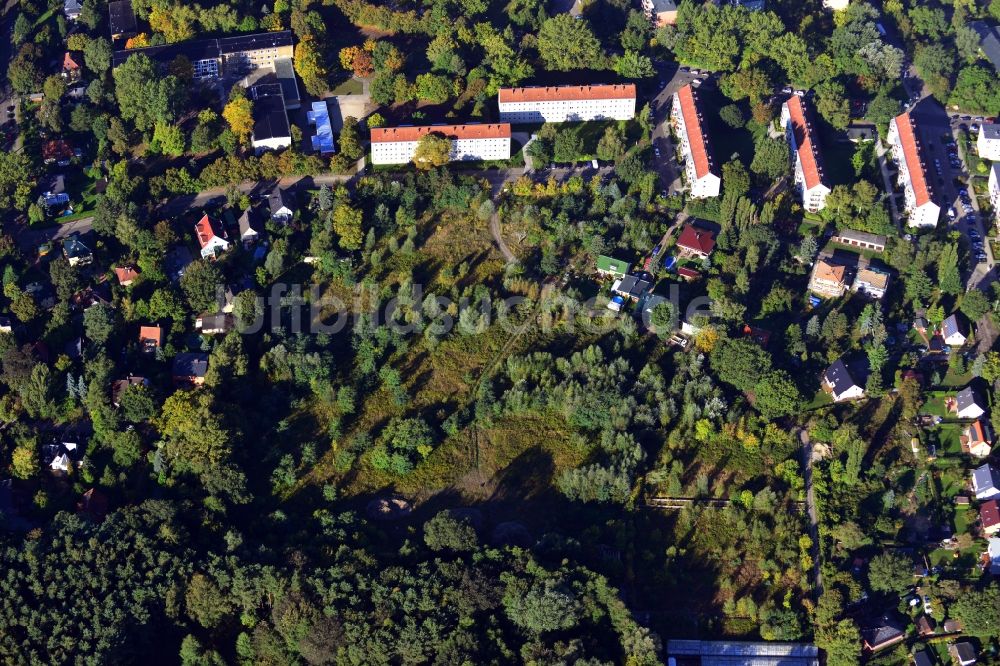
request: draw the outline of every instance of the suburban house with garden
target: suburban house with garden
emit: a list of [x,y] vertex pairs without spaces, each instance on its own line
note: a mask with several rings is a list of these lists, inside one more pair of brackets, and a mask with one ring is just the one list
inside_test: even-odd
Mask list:
[[201,257],[207,259],[214,259],[219,254],[228,250],[230,245],[225,232],[221,225],[216,221],[211,219],[208,214],[204,214],[195,227],[195,233],[199,244]]
[[676,0],[642,0],[641,7],[656,27],[662,27],[666,25],[675,25],[677,18],[677,14],[678,8]]
[[852,284],[851,289],[856,292],[863,294],[876,299],[882,299],[885,295],[889,282],[889,275],[884,272],[875,270],[869,267],[859,268]]
[[452,143],[448,161],[472,161],[509,160],[511,156],[511,127],[509,123],[482,124],[472,123],[459,125],[407,126],[387,128],[371,128],[371,156],[373,165],[404,164],[412,161],[421,138],[432,133],[445,137]]
[[604,255],[599,255],[596,263],[598,274],[604,277],[612,277],[618,279],[623,278],[631,269],[631,265],[627,262]]
[[152,353],[163,346],[164,336],[162,327],[158,326],[141,326],[139,334],[139,345],[143,352],[148,353]]
[[963,451],[975,457],[983,458],[990,455],[992,448],[993,437],[989,423],[984,419],[981,418],[966,426],[961,439]]
[[680,89],[674,94],[671,115],[672,124],[678,140],[683,161],[687,188],[691,197],[696,198],[714,197],[720,195],[721,185],[720,171],[714,160],[707,133],[707,125],[704,120],[697,93],[694,87],[689,84]]
[[518,124],[552,122],[575,122],[601,120],[630,120],[635,116],[636,100],[636,84],[600,84],[592,85],[501,88],[497,91],[500,122]]
[[198,386],[204,383],[207,372],[209,356],[202,352],[185,352],[174,357],[172,372],[173,381],[176,386]]
[[890,123],[887,138],[898,169],[898,184],[904,193],[905,209],[910,227],[931,228],[937,225],[941,210],[939,205],[935,203],[926,161],[926,157],[915,119],[907,112],[895,117]]
[[968,338],[965,323],[959,317],[957,313],[953,313],[942,322],[940,333],[945,343],[954,347],[959,347],[964,346]]
[[835,298],[843,296],[848,286],[846,279],[846,267],[833,263],[826,258],[820,258],[815,262],[809,283],[809,290],[818,296],[826,298]]
[[977,500],[984,501],[989,500],[1000,499],[1000,473],[991,464],[987,463],[974,470],[972,474],[972,485],[974,494]]
[[793,166],[795,184],[799,192],[804,210],[815,212],[824,209],[826,197],[830,192],[831,188],[824,172],[823,162],[812,113],[804,97],[794,93],[782,106],[781,123],[784,128]]
[[995,499],[991,499],[981,504],[979,508],[980,523],[984,533],[989,536],[996,535],[1000,530],[1000,502]]
[[864,385],[867,380],[867,373],[862,373],[860,363],[852,370],[843,356],[828,367],[822,378],[822,388],[837,402],[862,398],[865,393]]
[[953,409],[959,419],[977,419],[983,416],[986,412],[986,404],[977,394],[973,388],[970,386],[963,389],[956,394],[953,403]]
[[705,258],[709,257],[713,251],[716,243],[715,235],[712,231],[700,228],[690,224],[686,224],[683,228],[678,238],[676,245],[679,252],[682,256],[690,257]]

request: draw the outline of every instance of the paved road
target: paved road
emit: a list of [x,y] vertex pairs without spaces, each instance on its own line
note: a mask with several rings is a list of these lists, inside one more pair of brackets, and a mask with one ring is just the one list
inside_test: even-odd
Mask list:
[[810,522],[809,531],[813,544],[812,551],[814,563],[814,572],[816,596],[818,599],[823,593],[820,545],[818,530],[818,513],[816,507],[814,486],[813,481],[812,448],[808,432],[804,429],[799,431],[799,437],[802,446],[801,450],[803,461],[803,474],[806,491],[806,497],[807,509]]
[[654,123],[652,141],[655,149],[659,150],[659,154],[654,161],[660,176],[662,188],[670,195],[681,190],[680,171],[675,159],[675,151],[670,134],[669,118],[674,94],[678,89],[702,77],[682,70],[677,63],[671,62],[657,66],[661,91],[651,101]]

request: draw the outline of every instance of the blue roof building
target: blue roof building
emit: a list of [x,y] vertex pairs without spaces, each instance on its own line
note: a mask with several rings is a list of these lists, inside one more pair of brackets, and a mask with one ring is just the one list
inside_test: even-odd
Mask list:
[[312,103],[311,110],[307,112],[307,118],[309,123],[315,126],[316,133],[311,138],[313,150],[322,154],[331,154],[335,152],[335,147],[330,117],[329,108],[325,100],[320,100]]

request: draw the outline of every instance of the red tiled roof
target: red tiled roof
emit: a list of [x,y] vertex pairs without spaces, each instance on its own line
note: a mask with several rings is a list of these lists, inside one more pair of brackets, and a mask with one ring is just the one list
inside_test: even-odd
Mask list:
[[984,429],[981,421],[978,419],[972,423],[970,427],[971,443],[973,444],[981,442],[989,443],[989,440],[986,438]]
[[163,338],[162,329],[158,326],[140,326],[139,341],[144,344],[147,341],[151,341],[155,343],[155,346],[159,347],[162,343],[162,336]]
[[714,234],[709,231],[697,228],[691,225],[685,225],[678,239],[677,244],[680,247],[689,249],[704,254],[710,254],[714,248],[715,242]]
[[70,51],[64,53],[63,70],[68,71],[72,71],[80,69],[80,65],[76,61]]
[[693,87],[689,84],[677,91],[682,113],[692,155],[694,160],[696,177],[699,179],[713,171],[711,163],[710,150],[707,137],[704,132],[701,121],[698,116],[698,102]]
[[700,276],[700,274],[698,271],[685,267],[680,267],[677,272],[681,276],[687,278],[696,278]]
[[50,139],[43,143],[41,149],[42,157],[46,160],[50,159],[73,158],[73,150],[70,144],[65,139]]
[[498,94],[499,103],[562,101],[617,99],[636,99],[636,84],[611,84],[606,85],[535,87],[500,88]]
[[911,182],[915,194],[916,206],[921,206],[931,201],[931,187],[925,168],[921,163],[921,151],[917,144],[917,130],[915,122],[909,113],[903,113],[895,118],[897,130],[903,150],[904,157]]
[[806,189],[811,189],[823,183],[822,166],[819,151],[819,145],[815,138],[815,134],[810,115],[803,98],[797,95],[793,95],[786,101],[797,147],[797,153],[803,169]]
[[212,238],[217,236],[224,239],[224,236],[217,226],[206,213],[195,226],[195,231],[201,248],[203,248],[210,242]]
[[121,267],[116,267],[114,271],[120,284],[125,284],[130,282],[137,278],[139,275],[138,271],[133,267],[129,266],[123,266]]
[[370,130],[372,143],[417,141],[422,137],[430,133],[440,133],[453,140],[460,139],[488,139],[511,138],[511,127],[509,123],[492,124],[435,125],[431,126],[412,126],[389,128],[374,128]]
[[983,503],[980,507],[980,518],[984,528],[992,527],[1000,524],[1000,504],[996,499]]

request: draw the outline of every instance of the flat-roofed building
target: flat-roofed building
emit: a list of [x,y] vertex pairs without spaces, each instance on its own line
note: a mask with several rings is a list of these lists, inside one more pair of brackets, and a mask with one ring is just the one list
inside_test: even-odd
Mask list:
[[498,92],[498,103],[501,122],[515,123],[572,122],[613,119],[618,120],[627,120],[635,117],[636,99],[636,86],[632,84],[602,85],[501,88]]
[[861,231],[851,230],[844,230],[839,232],[831,238],[832,242],[880,253],[885,251],[888,237]]
[[194,77],[200,79],[217,78],[223,75],[240,76],[256,69],[265,67],[274,68],[277,60],[293,58],[293,36],[290,30],[211,39],[203,39],[117,51],[112,54],[112,66],[116,68],[135,55],[143,54],[164,67],[168,66],[179,56],[183,56],[190,61],[194,69]]
[[679,141],[679,145],[684,161],[687,185],[690,195],[695,198],[715,197],[719,195],[721,188],[721,179],[718,168],[715,164],[696,90],[690,84],[681,88],[674,94],[671,119]]
[[422,137],[432,133],[442,135],[451,141],[450,161],[471,161],[504,160],[511,159],[511,127],[509,123],[484,124],[469,124],[456,125],[404,126],[389,128],[371,128],[371,147],[372,163],[376,165],[387,164],[402,164],[412,161],[418,144]]
[[328,104],[325,99],[312,102],[311,110],[307,111],[307,120],[315,129],[315,134],[310,138],[313,150],[324,155],[335,153],[335,146]]
[[292,142],[289,122],[282,94],[282,90],[280,84],[265,84],[255,86],[249,89],[249,95],[253,101],[252,114],[254,123],[251,138],[252,147],[258,154],[268,150],[278,150],[290,147]]
[[805,643],[775,642],[710,641],[692,640],[668,640],[666,652],[670,662],[680,664],[700,664],[700,666],[819,666],[819,653],[816,645]]
[[891,121],[887,137],[898,169],[898,184],[904,190],[905,210],[908,216],[908,226],[913,227],[932,228],[936,225],[940,216],[940,206],[935,202],[918,128],[914,118],[908,112],[899,115]]
[[781,120],[789,147],[794,174],[794,181],[801,197],[803,207],[808,211],[815,212],[825,207],[825,200],[831,189],[824,172],[824,168],[813,117],[805,99],[798,95],[792,95],[782,106]]

